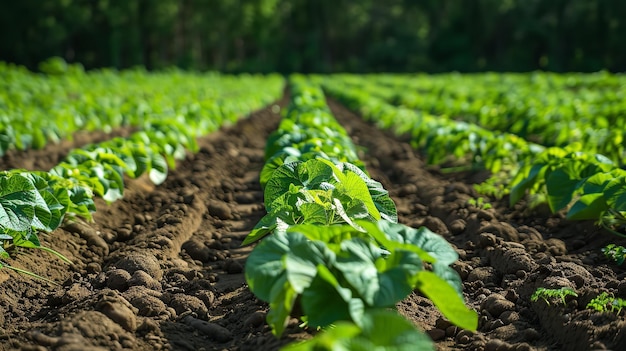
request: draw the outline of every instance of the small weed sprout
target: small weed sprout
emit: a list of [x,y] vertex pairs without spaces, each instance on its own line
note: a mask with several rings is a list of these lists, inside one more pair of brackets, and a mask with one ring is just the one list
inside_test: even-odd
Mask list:
[[586,308],[594,309],[599,312],[613,312],[619,314],[626,305],[626,300],[620,298],[616,298],[605,292],[604,292],[599,295],[591,300],[587,305]]
[[566,303],[566,296],[572,296],[577,297],[578,295],[572,288],[566,287],[562,287],[558,289],[541,288],[540,286],[531,296],[531,301],[535,302],[540,298],[544,300],[549,306],[550,304],[548,299],[553,298],[559,298],[564,306]]
[[493,206],[482,197],[477,197],[479,198],[471,198],[467,200],[467,204],[471,206],[479,208],[484,210],[491,209],[492,207]]
[[601,249],[605,257],[615,262],[619,265],[623,264],[626,258],[626,249],[622,246],[618,246],[614,244],[610,244]]

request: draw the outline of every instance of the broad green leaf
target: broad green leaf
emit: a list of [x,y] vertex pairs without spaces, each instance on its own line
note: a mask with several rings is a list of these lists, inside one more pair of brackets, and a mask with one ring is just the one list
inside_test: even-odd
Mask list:
[[[36,216],[45,227],[39,228],[46,231],[52,231],[60,226],[63,220],[66,211],[69,206],[69,197],[66,189],[60,188],[45,190],[40,194],[47,205],[47,209],[43,210],[36,210]],[[49,212],[49,216],[44,222],[42,215],[48,215]],[[62,200],[65,204],[60,204]]]
[[[394,242],[414,245],[427,253],[431,257],[435,258],[438,263],[446,265],[452,264],[458,259],[458,255],[449,243],[441,236],[431,231],[425,227],[421,227],[418,229],[412,228],[405,225],[386,221],[379,221],[378,226],[382,232],[384,232],[389,239]],[[416,251],[417,254],[421,253]]]
[[128,144],[132,143],[132,147],[128,148],[134,163],[133,174],[134,177],[138,177],[151,169],[152,161],[149,152],[150,149],[146,148],[144,144],[129,141]]
[[[300,152],[296,149],[291,148],[287,148],[283,151],[275,154],[270,158],[266,161],[260,173],[259,181],[262,187],[265,188],[266,184],[271,177],[275,170],[284,164],[290,162],[285,162],[286,159],[294,154],[300,155]],[[295,162],[295,160],[291,160],[291,162]]]
[[168,172],[168,168],[167,163],[164,157],[156,153],[151,153],[149,172],[149,178],[154,184],[158,185],[163,183],[167,177]]
[[[287,304],[293,304],[292,300],[280,300],[285,298],[295,299],[296,294],[307,290],[317,274],[317,266],[332,265],[334,261],[334,253],[326,248],[322,242],[312,242],[300,233],[285,233],[279,232],[262,241],[251,253],[246,262],[246,279],[252,292],[259,298],[270,303],[270,305],[280,306],[280,310],[275,313],[282,318]],[[294,293],[280,292],[285,289],[292,290]],[[274,328],[281,328],[275,324]]]
[[359,320],[362,315],[364,307],[363,303],[357,296],[353,296],[351,290],[343,287],[338,283],[337,279],[326,266],[320,264],[317,268],[318,272],[311,284],[302,294],[302,298],[301,302],[303,311],[307,318],[308,324],[315,327],[325,327],[337,321],[354,319]]
[[303,203],[299,209],[302,214],[303,218],[303,223],[311,224],[324,225],[329,225],[330,220],[327,215],[327,211],[323,205],[316,203]]
[[604,196],[609,207],[617,211],[626,211],[626,177],[618,177],[609,182],[604,190]]
[[445,281],[456,290],[457,294],[463,299],[463,294],[462,292],[463,288],[463,284],[461,278],[457,272],[453,268],[448,265],[442,264],[437,262],[432,265],[433,267],[433,271],[437,276]]
[[341,243],[341,251],[338,255],[335,267],[342,273],[343,277],[350,285],[363,299],[369,306],[374,306],[375,297],[381,286],[377,269],[374,263],[382,254],[380,249],[365,241],[358,239],[352,239]]
[[0,228],[5,228],[17,231],[23,231],[30,228],[36,212],[35,207],[40,196],[33,183],[28,179],[18,174],[9,175],[0,173]]
[[567,213],[567,218],[571,220],[586,220],[599,219],[602,213],[608,209],[606,199],[602,193],[592,193],[583,195],[576,201]]
[[478,322],[478,316],[476,312],[469,309],[465,306],[463,299],[459,296],[457,291],[452,286],[432,272],[428,271],[422,271],[417,274],[417,288],[427,297],[431,300],[448,320],[461,328],[471,330],[476,330]]
[[433,350],[434,348],[431,339],[424,333],[417,330],[413,324],[405,319],[396,312],[383,309],[375,309],[369,311],[363,316],[362,329],[362,335],[375,345],[380,346],[384,346],[383,350],[405,351],[414,350]]
[[[382,220],[376,223],[372,223],[367,221],[358,221],[359,225],[382,246],[388,250],[397,250],[399,249],[411,251],[417,253],[422,261],[427,262],[434,262],[437,260],[423,249],[410,242],[408,242],[403,239],[399,239],[393,235],[389,235],[382,229],[386,228],[387,224],[392,223],[385,220]],[[401,223],[396,225],[404,227]]]
[[546,187],[548,195],[548,203],[552,212],[556,212],[561,209],[566,207],[571,201],[574,193],[578,188],[580,183],[579,179],[572,179],[566,171],[562,169],[556,169],[547,176],[546,183]]
[[422,262],[416,253],[409,251],[398,250],[391,253],[390,257],[376,259],[378,274],[379,287],[375,294],[373,307],[393,306],[410,294],[414,286],[413,278],[417,273],[423,269]]
[[356,174],[350,171],[345,174],[345,178],[340,183],[336,185],[337,191],[341,191],[343,192],[352,198],[360,200],[366,206],[368,214],[376,221],[381,219],[381,215],[373,201],[366,183]]
[[328,244],[339,244],[344,241],[349,240],[353,238],[358,237],[364,240],[368,238],[366,234],[357,230],[351,226],[343,224],[327,226],[323,226],[308,224],[298,224],[300,225],[291,226],[288,230],[288,232],[296,232],[306,236],[310,240],[314,240],[321,241]]
[[243,246],[250,244],[273,232],[283,232],[291,225],[295,224],[293,221],[293,217],[292,208],[289,206],[279,206],[281,207],[276,207],[269,213],[264,216],[255,226],[241,244]]
[[[546,165],[544,164],[534,164],[529,171],[528,175],[524,176],[519,182],[510,184],[512,185],[509,204],[512,206],[521,200],[524,196],[526,191],[534,186],[540,173]],[[516,179],[522,177],[517,174]],[[520,170],[520,172],[524,172],[524,170]]]
[[64,185],[59,183],[64,180],[46,172],[25,172],[20,175],[27,177],[37,189],[40,196],[36,201],[35,210],[35,216],[33,219],[33,227],[40,230],[51,231],[57,228],[61,223],[70,203],[69,195]]
[[272,203],[279,197],[288,192],[291,186],[296,186],[301,187],[306,190],[313,189],[319,189],[320,184],[329,181],[333,175],[332,168],[320,161],[314,159],[303,162],[296,162],[284,164],[275,170],[268,182],[264,191],[265,203],[266,208],[271,212]]
[[591,176],[585,180],[582,188],[583,195],[593,193],[603,193],[607,185],[616,177],[610,172],[609,173],[601,172]]
[[286,280],[286,269],[283,258],[290,250],[290,245],[294,242],[300,242],[307,239],[302,236],[296,235],[283,235],[277,232],[277,235],[273,235],[260,243],[250,254],[246,262],[245,276],[251,291],[260,299],[266,301],[270,301],[272,289],[279,283],[280,279]]
[[[335,255],[332,251],[328,249],[324,243],[317,241],[306,241],[306,240],[290,245],[291,250],[284,257],[284,262],[286,269],[287,279],[293,288],[297,293],[302,293],[311,283],[317,272],[317,265],[332,265],[335,260]],[[302,236],[302,234],[296,233],[290,233],[286,235],[295,235]]]
[[266,320],[272,329],[272,333],[277,337],[281,336],[288,322],[295,301],[298,295],[284,276],[281,276],[272,289],[269,302],[270,310],[267,315]]
[[385,190],[381,183],[372,179],[365,172],[355,165],[346,162],[342,164],[344,168],[358,175],[366,183],[371,197],[382,218],[392,222],[397,223],[397,210],[395,204],[389,195],[387,190]]
[[69,212],[87,219],[92,219],[91,213],[96,211],[95,205],[93,199],[93,195],[91,191],[87,188],[77,185],[67,189],[70,199],[70,205],[67,212]]

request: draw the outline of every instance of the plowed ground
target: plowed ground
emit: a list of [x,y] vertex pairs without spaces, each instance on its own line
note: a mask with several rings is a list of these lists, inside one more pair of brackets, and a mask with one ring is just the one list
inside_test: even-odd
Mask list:
[[[79,221],[42,237],[43,243],[67,256],[74,264],[68,265],[42,251],[25,251],[9,264],[32,271],[59,283],[51,285],[5,269],[0,270],[0,350],[275,350],[294,340],[308,338],[314,332],[300,329],[298,320],[292,319],[283,339],[275,339],[264,321],[267,306],[248,291],[243,272],[250,247],[239,247],[243,239],[264,213],[263,196],[258,180],[266,138],[277,127],[280,116],[267,107],[234,125],[199,140],[201,151],[179,163],[162,185],[154,186],[146,179],[128,181],[125,198],[110,205],[100,201],[93,222]],[[602,290],[626,299],[626,271],[602,257],[599,249],[608,243],[626,244],[590,223],[569,222],[540,208],[530,211],[522,204],[510,209],[505,202],[493,201],[491,210],[468,205],[468,199],[478,197],[472,186],[483,174],[441,174],[437,168],[425,166],[420,155],[401,139],[383,133],[334,102],[329,101],[334,114],[353,137],[373,178],[381,181],[396,202],[401,222],[415,227],[423,225],[447,238],[457,248],[461,258],[454,266],[463,278],[467,304],[481,314],[478,332],[461,331],[444,320],[430,302],[415,291],[397,306],[402,314],[428,332],[441,350],[555,350],[626,349],[626,323],[623,316],[584,309],[587,303]],[[42,152],[14,153],[1,159],[0,170],[19,167],[45,169],[54,165],[74,143],[52,147]],[[537,287],[563,287],[574,287],[580,296],[567,299],[565,306],[556,300],[531,302],[530,297]],[[275,104],[285,108],[286,96]],[[91,142],[85,136],[79,142]]]

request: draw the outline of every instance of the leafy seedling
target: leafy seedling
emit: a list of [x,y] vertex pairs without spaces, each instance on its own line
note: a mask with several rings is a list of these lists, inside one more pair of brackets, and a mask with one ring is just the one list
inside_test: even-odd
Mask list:
[[591,300],[587,305],[586,308],[594,309],[599,312],[613,312],[619,314],[626,305],[626,300],[620,298],[616,298],[612,296],[606,292],[604,292],[599,295]]
[[536,302],[540,298],[545,301],[549,306],[550,304],[549,299],[554,298],[559,298],[564,306],[566,304],[566,296],[572,296],[577,297],[578,295],[572,288],[566,287],[562,287],[558,289],[552,289],[539,287],[531,296],[531,301]]

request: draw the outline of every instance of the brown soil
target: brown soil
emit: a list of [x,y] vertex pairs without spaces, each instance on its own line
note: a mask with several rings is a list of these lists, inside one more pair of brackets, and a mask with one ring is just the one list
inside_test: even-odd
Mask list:
[[[249,247],[241,248],[240,243],[264,212],[262,193],[258,180],[266,138],[276,127],[280,117],[267,108],[236,124],[200,140],[201,151],[181,162],[158,188],[144,179],[130,181],[124,198],[109,206],[100,201],[93,223],[77,222],[42,237],[43,242],[73,260],[70,266],[44,252],[26,251],[9,263],[57,281],[58,287],[3,269],[0,276],[0,350],[274,350],[294,340],[310,336],[298,327],[299,321],[293,318],[282,340],[275,339],[264,321],[267,305],[254,297],[246,287],[243,271]],[[481,209],[468,205],[467,200],[478,196],[470,184],[480,175],[440,175],[435,168],[425,167],[419,154],[400,138],[393,137],[370,126],[338,104],[329,101],[335,115],[364,150],[361,155],[373,177],[383,183],[396,202],[401,222],[415,227],[423,225],[442,235],[457,247],[461,258],[454,266],[463,278],[467,304],[481,313],[478,332],[458,330],[443,319],[430,302],[415,292],[397,306],[402,313],[430,334],[440,350],[553,350],[626,349],[626,323],[623,317],[584,309],[588,301],[602,290],[626,299],[626,271],[604,259],[599,250],[606,243],[626,244],[589,223],[570,222],[541,210],[530,211],[521,204],[510,210],[503,202],[492,201],[493,209]],[[566,305],[529,300],[535,288],[569,286],[578,290],[579,298],[569,298]],[[277,103],[283,108],[287,101],[285,97]]]

